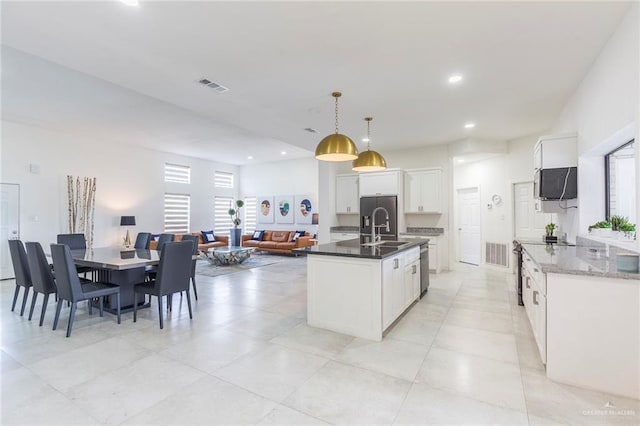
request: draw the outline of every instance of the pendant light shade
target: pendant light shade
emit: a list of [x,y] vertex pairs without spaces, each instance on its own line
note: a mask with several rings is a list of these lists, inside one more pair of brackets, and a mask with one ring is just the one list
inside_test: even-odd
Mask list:
[[320,142],[316,148],[315,153],[315,158],[322,161],[332,161],[336,162],[343,161],[350,161],[355,159],[358,157],[358,153],[356,145],[349,137],[338,132],[338,99],[341,95],[341,92],[335,92],[331,94],[335,99],[335,133],[325,137]]
[[370,122],[374,119],[371,117],[365,117],[364,121],[367,121],[367,139],[368,143],[367,150],[359,154],[358,158],[353,161],[352,166],[352,170],[359,172],[366,172],[381,171],[387,169],[386,161],[382,155],[377,152],[370,149]]

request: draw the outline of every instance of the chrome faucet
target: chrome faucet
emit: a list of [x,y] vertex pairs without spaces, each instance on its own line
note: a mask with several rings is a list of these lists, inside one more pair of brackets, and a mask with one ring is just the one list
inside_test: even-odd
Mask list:
[[[389,232],[390,228],[389,219],[390,221],[389,213],[386,208],[382,207],[378,207],[373,210],[371,215],[372,219],[371,234],[371,242],[376,242],[381,240],[380,232],[376,237],[376,227],[386,227],[386,231]],[[384,211],[386,215],[385,219],[387,224],[383,225],[376,226],[376,213],[380,210]]]

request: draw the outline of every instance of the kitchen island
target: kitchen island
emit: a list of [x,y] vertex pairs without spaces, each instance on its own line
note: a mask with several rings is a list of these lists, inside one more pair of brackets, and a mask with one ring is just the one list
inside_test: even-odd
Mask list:
[[406,239],[375,246],[363,246],[363,240],[356,238],[312,247],[307,250],[308,318],[309,325],[357,337],[379,341],[396,320],[419,299],[420,287],[420,246],[429,240]]
[[[542,360],[546,365],[547,377],[558,382],[640,399],[640,275],[637,271],[638,254],[618,247],[581,240],[578,246],[560,246],[523,243],[523,265],[522,272],[524,304]],[[635,268],[625,268],[630,258],[635,260]]]

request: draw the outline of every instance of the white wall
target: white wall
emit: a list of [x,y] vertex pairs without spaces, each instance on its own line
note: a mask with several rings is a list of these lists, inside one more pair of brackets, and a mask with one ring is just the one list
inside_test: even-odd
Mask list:
[[[319,194],[319,163],[314,157],[290,160],[241,166],[239,171],[240,193],[242,197],[258,196],[299,195],[312,195],[316,208],[316,212],[320,211]],[[258,224],[258,229],[283,230],[303,229],[313,234],[317,233],[318,225],[280,224]],[[325,215],[321,215],[318,220],[323,221]]]
[[[605,46],[564,108],[561,114],[552,127],[552,133],[578,132],[578,154],[579,158],[578,179],[579,191],[578,214],[560,215],[559,222],[567,229],[572,229],[574,233],[571,238],[575,239],[575,233],[585,234],[589,225],[604,218],[604,176],[602,156],[615,145],[621,145],[626,137],[633,136],[638,140],[638,121],[639,117],[638,102],[640,96],[639,35],[640,7],[635,3]],[[639,144],[636,144],[636,170],[640,169]]]
[[[238,173],[236,166],[191,158],[111,142],[82,140],[74,136],[44,129],[3,121],[2,126],[1,167],[0,178],[3,183],[16,183],[20,185],[20,208],[21,238],[26,241],[40,241],[44,247],[56,240],[56,234],[68,232],[66,175],[97,177],[94,238],[96,247],[121,244],[124,232],[119,225],[120,215],[135,215],[137,226],[130,228],[134,238],[138,231],[162,232],[164,220],[163,208],[165,192],[191,194],[191,231],[198,231],[213,228],[213,198],[215,194],[233,196],[233,190],[214,190],[213,179],[215,170]],[[164,183],[164,162],[191,166],[191,185]],[[34,174],[29,172],[30,163],[40,166],[40,174]]]

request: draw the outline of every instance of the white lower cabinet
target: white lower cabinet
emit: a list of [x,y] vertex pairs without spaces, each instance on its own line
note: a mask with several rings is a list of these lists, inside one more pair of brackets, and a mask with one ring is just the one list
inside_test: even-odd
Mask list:
[[522,270],[523,286],[523,300],[525,308],[540,355],[542,362],[546,365],[547,357],[547,318],[546,277],[532,259],[525,253],[523,253],[523,266]]
[[386,259],[382,260],[382,298],[383,310],[382,315],[383,329],[387,328],[419,297],[420,281],[419,256],[419,248],[416,247],[407,251]]

